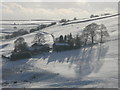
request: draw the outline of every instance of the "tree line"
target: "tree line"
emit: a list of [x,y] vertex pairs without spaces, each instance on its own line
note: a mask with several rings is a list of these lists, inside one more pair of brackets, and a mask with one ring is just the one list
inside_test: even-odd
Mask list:
[[90,23],[92,24],[87,25],[83,30],[81,34],[77,34],[74,38],[71,33],[67,35],[61,35],[57,38],[56,38],[55,42],[58,43],[56,42],[63,43],[67,43],[71,45],[72,46],[78,47],[87,45],[87,44],[102,43],[106,41],[109,36],[109,34],[105,25],[103,24],[99,25],[95,23]]
[[[17,27],[13,27],[15,31],[10,34],[4,36],[3,38],[5,38],[5,39],[11,39],[11,38],[18,37],[18,36],[26,35],[26,34],[32,33],[32,32],[38,31],[43,29],[52,26],[56,24],[56,22],[51,22],[50,24],[42,24],[37,26],[36,28],[33,29],[33,28],[29,30],[19,29],[19,30],[17,30]],[[17,31],[16,30],[17,30]]]

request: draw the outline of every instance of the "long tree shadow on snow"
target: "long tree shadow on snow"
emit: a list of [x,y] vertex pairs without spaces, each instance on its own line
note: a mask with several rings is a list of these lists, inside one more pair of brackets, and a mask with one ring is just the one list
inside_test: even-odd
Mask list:
[[73,82],[67,82],[67,81],[62,83],[52,84],[49,86],[55,87],[53,86],[57,87],[55,86],[59,87],[60,85],[60,87],[64,85],[67,87],[68,86],[74,87],[77,83],[78,84],[83,86],[86,85],[90,83],[96,83],[93,81],[82,81],[82,78],[92,73],[92,72],[96,73],[99,72],[100,68],[102,67],[104,63],[104,59],[109,48],[109,46],[102,44],[98,45],[93,45],[86,47],[83,48],[78,50],[67,51],[58,53],[51,54],[51,55],[48,60],[48,61],[47,65],[48,64],[52,62],[58,62],[62,63],[66,62],[70,63],[69,66],[70,69],[74,63],[75,64],[76,64],[75,70],[76,74],[76,79],[73,80],[71,79]]
[[76,71],[78,77],[81,77],[89,74],[93,72],[97,73],[100,69],[102,66],[104,62],[104,60],[103,60],[109,48],[109,46],[104,44],[100,44],[98,45],[91,45],[80,49],[67,51],[59,52],[58,53],[54,52],[52,53],[48,56],[47,57],[48,59],[47,64],[49,64],[53,62],[65,63],[69,63],[69,68],[71,68],[74,63],[76,66],[75,72]]
[[91,46],[87,48],[84,48],[81,53],[81,59],[76,63],[77,67],[76,68],[76,72],[78,77],[81,78],[84,76],[84,77],[88,75],[93,72],[95,73],[99,72],[99,71],[104,63],[104,58],[109,48],[109,46],[100,44],[101,45]]
[[[95,83],[92,81],[87,81],[83,82],[84,84],[78,82],[81,82],[82,78],[92,73],[93,72],[97,73],[100,69],[104,63],[104,58],[109,48],[109,46],[102,44],[100,45],[93,45],[85,47],[80,49],[65,51],[56,53],[56,52],[49,53],[44,55],[39,55],[41,56],[36,59],[38,59],[39,58],[43,60],[46,60],[47,63],[45,64],[48,65],[52,63],[52,62],[56,63],[60,63],[64,65],[64,63],[68,63],[68,68],[71,69],[74,64],[75,66],[74,70],[76,75],[74,79],[73,78],[69,78],[70,81],[74,81],[72,82],[67,82],[66,80],[68,80],[67,77],[61,76],[61,74],[54,73],[45,71],[45,73],[44,74],[40,72],[29,72],[17,74],[16,78],[14,78],[14,80],[18,80],[23,76],[28,76],[29,74],[29,77],[24,77],[22,80],[22,81],[27,80],[29,81],[33,76],[32,82],[38,82],[42,81],[47,80],[47,82],[53,82],[53,84],[49,85],[53,87],[59,86],[57,87],[64,85],[65,82],[65,84],[67,86],[72,85],[70,86],[75,86],[75,82],[77,84],[86,85],[90,83]],[[55,77],[60,78],[60,79],[56,81],[57,80],[53,78]],[[61,83],[60,83],[61,81],[65,80],[64,81],[66,81]],[[54,82],[57,82],[57,84],[54,84]],[[12,78],[11,82],[13,80]],[[33,59],[34,61],[34,58]],[[53,79],[50,79],[51,78]]]
[[[64,63],[69,63],[68,67],[71,68],[72,68],[72,65],[76,65],[75,69],[74,69],[76,74],[75,78],[69,78],[69,80],[66,77],[64,77],[60,75],[58,76],[64,78],[62,79],[60,81],[58,80],[56,81],[56,79],[52,79],[52,81],[50,79],[50,83],[51,82],[57,82],[57,84],[53,84],[55,83],[48,85],[51,87],[64,87],[64,84],[66,88],[68,86],[73,87],[79,84],[79,86],[82,86],[87,85],[91,83],[95,83],[95,81],[88,80],[86,81],[82,81],[82,78],[85,77],[93,72],[95,73],[99,72],[99,71],[103,65],[104,63],[104,59],[106,55],[107,51],[108,53],[109,46],[104,44],[99,44],[101,45],[93,45],[87,46],[83,48],[74,50],[59,52],[58,53],[54,52],[50,54],[48,54],[40,58],[45,59],[47,58],[47,65],[52,63],[52,62],[56,63],[60,63],[64,65]],[[64,79],[65,81],[65,82],[60,82]],[[67,80],[69,81],[67,81],[65,80]],[[70,82],[71,81],[73,82]]]

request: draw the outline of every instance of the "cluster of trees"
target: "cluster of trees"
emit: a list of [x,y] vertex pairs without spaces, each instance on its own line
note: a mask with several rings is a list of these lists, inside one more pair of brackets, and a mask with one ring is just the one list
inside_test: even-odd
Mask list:
[[[5,39],[8,39],[20,36],[34,32],[45,28],[48,27],[49,27],[56,24],[56,22],[51,22],[50,24],[46,25],[47,24],[42,24],[33,29],[30,29],[30,31],[27,31],[23,29],[21,29],[12,33],[13,34],[7,35],[5,37]],[[15,29],[17,29],[17,27],[12,27]]]
[[12,60],[16,60],[20,59],[27,58],[31,57],[31,55],[29,51],[29,48],[23,37],[19,37],[15,42],[14,40],[14,49],[11,55],[10,59]]
[[58,22],[61,23],[65,23],[73,20],[77,20],[77,18],[75,17],[71,20],[67,19],[69,20],[65,19],[62,19]]
[[55,43],[66,43],[70,45],[71,49],[77,48],[81,48],[79,47],[84,46],[88,44],[101,43],[103,43],[106,39],[107,41],[108,36],[109,38],[109,32],[108,34],[106,26],[102,24],[100,25],[99,25],[95,23],[90,23],[92,24],[87,25],[84,29],[82,33],[83,34],[77,34],[77,35],[73,37],[71,33],[67,35],[63,36],[64,35],[60,35],[57,39],[56,37]]
[[23,29],[19,29],[21,30],[16,31],[9,35],[7,35],[6,34],[5,39],[9,39],[15,37],[23,35],[30,33],[29,32]]
[[99,15],[93,15],[93,13],[90,17],[90,18],[99,17]]
[[[43,34],[39,33],[38,32],[35,36],[35,37],[33,41],[33,45],[29,47],[27,43],[26,41],[25,43],[25,39],[23,37],[19,37],[18,39],[14,41],[14,50],[13,50],[10,58],[11,60],[15,60],[27,58],[31,57],[32,54],[34,54],[34,52],[39,52],[37,51],[41,52],[39,51],[42,50],[42,52],[47,51],[50,49],[49,46],[45,45],[42,44],[45,43],[45,38]],[[35,51],[34,48],[36,47],[40,47],[36,49],[38,49],[39,50]],[[32,50],[30,49],[33,48]]]
[[70,34],[64,35],[65,36],[61,35],[57,38],[56,37],[55,43],[66,43],[72,48],[70,49],[77,48],[81,47],[82,43],[81,40],[80,35],[77,34],[74,38],[73,36],[70,32]]
[[53,22],[50,24],[46,26],[48,27],[56,24],[56,22]]
[[69,21],[70,20],[62,19],[58,22],[61,23]]
[[47,25],[48,24],[43,24],[39,25],[36,29],[32,30],[31,28],[30,33],[36,31],[43,29],[47,27],[49,27],[56,24],[56,22],[51,22],[51,23]]
[[47,25],[48,24],[42,24],[38,26],[38,27],[34,29],[30,29],[30,33],[43,29],[47,27],[49,27],[56,24],[56,22],[51,22],[51,23]]
[[90,17],[91,18],[102,16],[106,16],[111,14],[109,13],[105,13],[100,15],[95,15],[91,14]]
[[105,25],[103,24],[99,25],[95,23],[90,23],[92,24],[87,25],[84,29],[81,36],[82,40],[84,43],[85,46],[88,42],[88,44],[99,43],[103,43],[106,39],[107,41],[107,37],[109,37],[109,34]]

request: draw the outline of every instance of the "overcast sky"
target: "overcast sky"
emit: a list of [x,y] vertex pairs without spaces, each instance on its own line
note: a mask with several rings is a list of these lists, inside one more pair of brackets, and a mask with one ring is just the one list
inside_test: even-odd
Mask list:
[[118,12],[118,3],[116,2],[55,2],[57,3],[53,2],[13,2],[15,3],[11,2],[3,2],[2,5],[2,19],[60,19],[62,18],[71,19],[75,17],[78,18],[86,18],[90,16],[90,14],[96,14],[109,13],[114,14]]

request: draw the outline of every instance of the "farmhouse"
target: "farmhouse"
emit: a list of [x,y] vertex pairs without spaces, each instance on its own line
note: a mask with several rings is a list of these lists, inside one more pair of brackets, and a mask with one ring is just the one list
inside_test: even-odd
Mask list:
[[31,51],[39,52],[37,51],[41,52],[48,51],[50,50],[50,48],[48,44],[42,44],[34,43],[30,48]]
[[54,43],[53,46],[53,50],[56,51],[60,51],[69,50],[71,48],[69,44],[67,43]]

